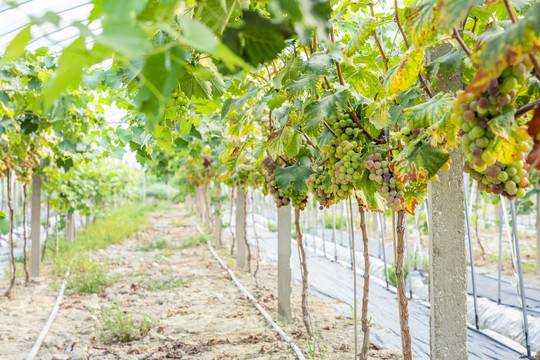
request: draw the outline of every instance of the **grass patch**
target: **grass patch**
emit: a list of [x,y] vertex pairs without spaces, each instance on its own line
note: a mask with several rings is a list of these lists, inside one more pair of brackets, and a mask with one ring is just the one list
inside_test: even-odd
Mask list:
[[175,221],[171,223],[171,225],[176,226],[184,226],[187,224],[183,221],[179,220],[180,221]]
[[127,203],[119,207],[103,218],[97,219],[94,223],[89,225],[84,231],[79,231],[72,244],[67,243],[61,236],[59,244],[59,251],[54,262],[54,272],[57,274],[63,274],[67,269],[75,258],[81,254],[106,248],[111,245],[121,243],[138,232],[147,222],[146,213],[163,208],[163,202],[153,202],[146,205],[139,203]]
[[73,260],[70,270],[71,274],[68,279],[66,288],[68,292],[72,294],[75,293],[83,295],[86,294],[103,294],[106,288],[112,285],[117,280],[107,274],[109,269],[107,264],[99,264],[93,259],[87,256],[80,256]]
[[143,251],[146,252],[154,250],[172,249],[173,248],[166,239],[162,239],[154,242],[145,244],[139,248],[139,251]]
[[99,322],[99,327],[96,328],[96,332],[103,341],[107,343],[125,343],[141,339],[148,334],[148,333],[153,327],[157,325],[157,321],[146,315],[139,315],[126,311],[121,310],[116,306],[106,308],[95,312]]
[[[330,229],[332,228],[332,214],[325,213],[325,228]],[[342,217],[341,215],[337,214],[335,216],[335,221],[336,229],[341,229]],[[343,217],[343,225],[345,228],[346,224],[346,219],[347,218]]]
[[202,234],[196,234],[198,235],[193,235],[190,237],[180,245],[180,249],[183,249],[193,247],[198,245],[207,243],[207,236]]
[[163,279],[153,279],[141,282],[141,285],[151,291],[162,290],[169,290],[177,288],[189,284],[192,280],[191,278],[183,279],[175,279],[172,275],[168,277]]
[[269,231],[273,232],[277,232],[278,230],[277,224],[273,222],[269,221],[267,225]]
[[[391,285],[395,287],[397,286],[396,276],[395,271],[395,263],[393,263],[387,268],[388,274],[388,280]],[[408,266],[407,262],[404,262],[403,268],[404,278],[406,278],[408,274]],[[383,270],[383,276],[384,274],[384,268]]]
[[535,262],[527,262],[523,263],[523,270],[524,272],[535,273],[536,271],[536,266]]

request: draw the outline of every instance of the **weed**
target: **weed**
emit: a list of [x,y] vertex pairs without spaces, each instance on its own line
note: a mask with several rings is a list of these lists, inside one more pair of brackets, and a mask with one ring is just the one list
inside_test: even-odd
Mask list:
[[176,221],[175,221],[171,223],[171,225],[176,226],[184,226],[187,224],[183,221],[180,220]]
[[96,313],[99,323],[99,327],[96,328],[96,331],[102,340],[107,343],[125,343],[140,339],[147,335],[151,328],[157,325],[157,322],[147,315],[137,315],[130,312],[118,309],[118,305],[101,310],[97,310]]
[[205,244],[207,241],[207,236],[203,234],[196,234],[198,235],[193,235],[186,241],[181,244],[180,248],[183,249],[193,247],[201,244]]
[[268,230],[272,232],[277,232],[278,230],[277,224],[273,222],[271,222],[269,221],[267,225],[268,226]]
[[[395,270],[395,264],[393,263],[387,268],[388,272],[388,280],[391,285],[395,287],[397,286]],[[408,266],[407,262],[404,262],[403,268],[404,278],[406,278],[408,274]]]
[[[316,335],[313,339],[313,343],[308,337],[307,342],[307,346],[309,354],[312,360],[318,359],[317,358],[316,340],[317,341]],[[320,354],[320,359],[323,360],[325,355],[327,354],[327,350],[325,348]]]
[[[332,214],[330,214],[326,213],[325,218],[325,228],[330,229],[332,228]],[[335,216],[335,221],[336,229],[341,229],[342,217],[341,215],[337,214]],[[346,221],[344,218],[343,221],[344,226],[346,226]]]
[[150,291],[163,290],[169,290],[183,286],[189,284],[192,280],[192,278],[182,279],[175,279],[172,275],[166,278],[157,280],[158,279],[153,279],[141,282],[141,285],[145,287]]
[[533,262],[524,262],[523,265],[523,271],[533,273],[537,272],[536,271],[536,264]]
[[93,259],[87,256],[79,256],[73,260],[72,265],[70,270],[71,274],[67,282],[67,289],[69,293],[88,294],[103,294],[106,288],[112,285],[116,280],[107,274],[108,270],[108,265],[99,264]]
[[139,251],[149,252],[147,251],[156,250],[170,249],[172,248],[167,240],[163,239],[159,240],[152,243],[147,243],[140,247]]

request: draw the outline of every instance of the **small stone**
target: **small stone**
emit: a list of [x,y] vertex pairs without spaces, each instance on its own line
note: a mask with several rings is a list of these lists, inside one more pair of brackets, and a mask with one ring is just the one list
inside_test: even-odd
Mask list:
[[87,358],[86,354],[85,353],[81,351],[75,350],[70,353],[70,356],[72,360],[86,360]]
[[69,360],[70,356],[66,354],[55,354],[52,356],[52,360]]
[[39,356],[39,360],[52,360],[53,358],[53,354],[47,353],[49,354],[45,354],[40,357]]

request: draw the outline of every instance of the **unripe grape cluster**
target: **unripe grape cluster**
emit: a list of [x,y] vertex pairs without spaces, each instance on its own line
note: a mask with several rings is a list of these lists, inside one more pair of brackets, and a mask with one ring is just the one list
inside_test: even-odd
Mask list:
[[176,89],[171,96],[172,100],[172,104],[171,111],[174,111],[175,116],[172,118],[181,119],[187,115],[189,107],[189,100],[183,91]]
[[264,187],[274,198],[276,205],[278,208],[292,204],[293,207],[304,210],[307,205],[308,197],[306,192],[299,192],[293,189],[293,182],[287,190],[280,189],[274,176],[274,169],[283,167],[283,163],[281,159],[274,160],[269,155],[261,162],[266,172]]
[[328,189],[324,185],[324,179],[327,175],[327,171],[325,167],[324,170],[313,174],[308,178],[307,183],[309,190],[313,195],[314,199],[319,202],[320,206],[319,207],[321,211],[324,207],[329,208],[335,201],[335,195]]
[[411,141],[416,139],[420,134],[423,130],[420,128],[412,129],[412,130],[407,127],[403,127],[400,131],[394,134],[393,138],[397,140],[401,140],[403,143],[407,144]]
[[361,159],[360,150],[362,131],[354,122],[351,118],[349,114],[341,113],[335,118],[331,118],[327,120],[335,133],[336,137],[323,147],[323,151],[327,154],[329,161],[329,168],[328,172],[331,178],[332,185],[329,190],[334,193],[337,199],[346,199],[353,188],[353,183],[361,178],[363,167]]
[[378,192],[386,199],[388,207],[394,211],[405,210],[406,208],[406,204],[403,191],[404,191],[404,184],[398,181],[389,167],[389,161],[385,160],[379,152],[368,156],[368,160],[365,162],[365,166],[370,172],[369,178],[377,183]]
[[454,112],[452,116],[456,118],[461,127],[460,132],[462,148],[465,156],[465,164],[464,171],[470,173],[472,178],[478,181],[479,190],[501,194],[511,199],[524,197],[526,193],[525,188],[529,185],[527,172],[528,166],[524,161],[525,153],[529,148],[528,144],[524,141],[526,137],[522,137],[519,151],[513,155],[514,161],[509,164],[504,164],[498,161],[493,149],[498,138],[489,125],[490,120],[502,114],[513,110],[516,93],[515,87],[526,77],[530,64],[524,61],[505,69],[500,77],[491,80],[486,91],[479,94],[473,94],[462,91],[457,94],[457,99],[454,105]]

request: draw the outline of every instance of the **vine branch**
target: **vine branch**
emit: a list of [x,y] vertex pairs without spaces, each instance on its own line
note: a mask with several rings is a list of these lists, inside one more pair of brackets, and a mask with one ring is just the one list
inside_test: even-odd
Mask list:
[[[411,48],[407,38],[406,33],[405,33],[400,21],[399,14],[399,9],[398,5],[397,0],[394,0],[395,10],[395,20],[401,33],[407,48],[407,49]],[[433,98],[433,96],[431,92],[427,86],[421,74],[418,75],[419,80],[427,95],[431,98]]]
[[464,42],[458,31],[454,27],[453,34],[459,44],[467,55],[469,58],[472,54],[472,52],[471,51]]
[[532,102],[523,106],[516,110],[515,114],[515,118],[518,118],[524,114],[530,111],[536,109],[539,105],[540,107],[540,99],[538,100],[532,101]]
[[[503,0],[509,16],[513,24],[516,24],[518,21],[517,16],[514,10],[511,0]],[[533,54],[534,53],[529,53],[528,56],[535,70],[536,75],[540,80],[540,65]]]
[[[386,72],[388,71],[388,60],[386,56],[376,32],[376,30],[373,30],[372,33],[374,37],[376,43],[380,53],[383,60],[383,62]],[[369,3],[371,4],[369,4],[372,17],[376,17],[375,16],[373,8],[373,4]]]

